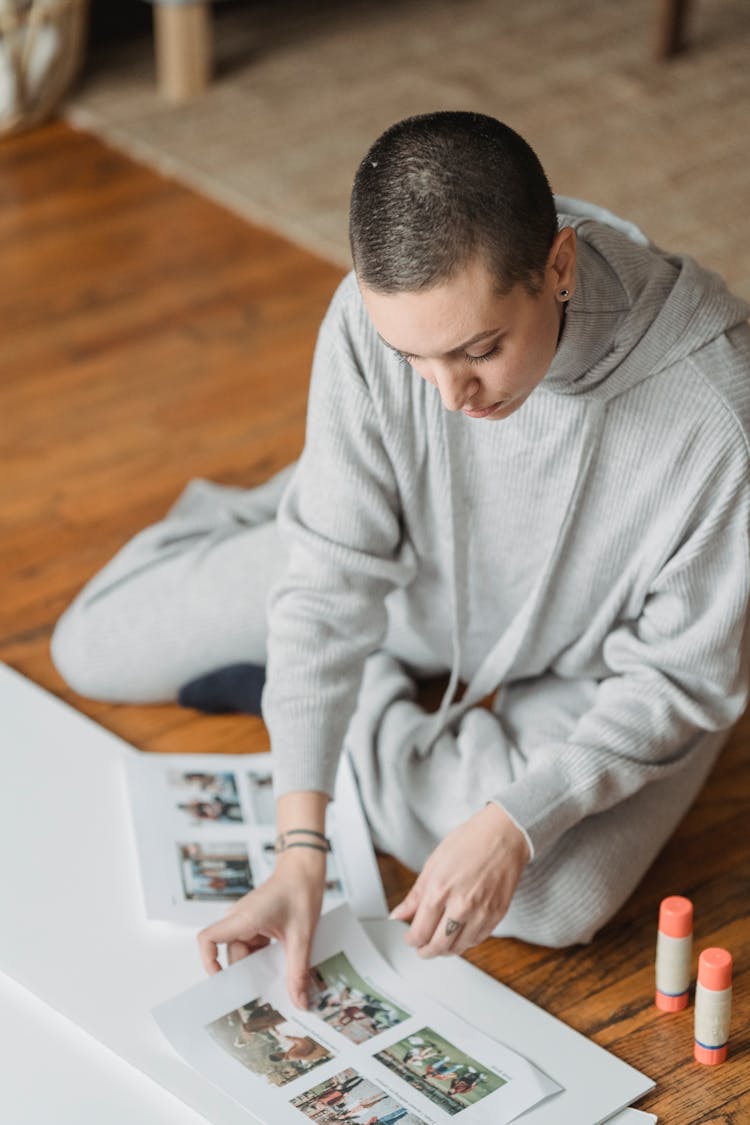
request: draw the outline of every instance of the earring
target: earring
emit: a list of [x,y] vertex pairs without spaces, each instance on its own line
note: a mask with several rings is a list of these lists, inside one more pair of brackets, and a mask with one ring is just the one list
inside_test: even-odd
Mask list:
[[568,289],[564,288],[559,291],[559,296],[562,301],[568,300],[570,294]]

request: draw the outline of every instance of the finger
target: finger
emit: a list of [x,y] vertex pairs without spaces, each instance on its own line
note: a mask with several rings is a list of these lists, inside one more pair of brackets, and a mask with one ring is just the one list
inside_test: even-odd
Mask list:
[[453,943],[447,952],[451,955],[461,955],[490,937],[492,933],[492,926],[486,924],[480,928],[474,925],[467,924],[456,934]]
[[402,901],[390,912],[389,917],[393,919],[405,921],[410,921],[413,917],[418,907],[420,899],[419,891],[416,882]]
[[[507,914],[510,899],[509,897],[491,911],[484,911],[481,918],[476,914],[468,918],[465,926],[457,936],[449,952],[460,955],[492,936],[496,926]],[[462,917],[466,915],[465,910]]]
[[197,939],[201,957],[205,970],[212,975],[222,970],[218,957],[218,946],[224,943],[228,944],[245,936],[242,932],[247,925],[239,915],[229,915],[199,932]]
[[271,943],[271,939],[267,934],[260,933],[246,943],[251,953],[256,952],[266,947]]
[[307,990],[309,983],[309,964],[312,935],[305,935],[301,933],[295,933],[288,936],[285,945],[287,968],[287,987],[290,998],[295,1006],[306,1009],[309,1005]]
[[208,933],[205,929],[197,935],[199,950],[204,969],[208,974],[213,975],[221,971],[221,965],[218,958],[218,945]]
[[409,930],[406,935],[407,942],[412,945],[419,951],[429,944],[444,913],[444,904],[441,900],[435,901],[429,901],[423,898],[420,902]]
[[420,956],[428,958],[456,953],[458,945],[462,940],[468,927],[466,922],[460,917],[458,910],[447,907],[441,916],[428,943],[418,950]]
[[233,941],[228,943],[227,948],[227,959],[229,964],[233,964],[238,961],[249,955],[252,951],[248,943],[240,941]]
[[472,924],[467,924],[465,931],[461,933],[456,951],[462,953],[493,936],[495,930],[498,925],[507,914],[510,902],[510,896],[500,906],[491,912],[485,911],[483,920],[476,918],[472,920]]

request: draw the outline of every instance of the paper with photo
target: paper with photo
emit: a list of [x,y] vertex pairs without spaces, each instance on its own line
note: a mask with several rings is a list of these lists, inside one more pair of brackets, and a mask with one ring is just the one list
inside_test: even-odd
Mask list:
[[164,1034],[188,1062],[262,1121],[301,1123],[300,1113],[323,1125],[332,1121],[377,1122],[381,1125],[437,1125],[458,1117],[469,1125],[502,1125],[563,1088],[531,1061],[474,1028],[419,991],[393,971],[372,945],[346,904],[324,915],[318,927],[311,957],[310,1009],[296,1010],[287,996],[283,950],[275,943],[158,1007],[153,1014]]
[[[273,870],[275,829],[270,754],[234,755],[157,754],[129,751],[124,754],[146,917],[203,926],[219,918],[228,905],[264,881]],[[382,917],[387,911],[379,873],[350,762],[342,754],[334,798],[327,811],[326,832],[331,840],[324,905],[326,910],[348,901],[358,918]]]

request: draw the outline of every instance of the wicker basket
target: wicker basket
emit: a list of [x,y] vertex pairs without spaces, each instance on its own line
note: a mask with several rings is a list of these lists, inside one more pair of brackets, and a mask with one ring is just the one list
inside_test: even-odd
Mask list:
[[83,60],[86,39],[88,0],[0,0],[0,135],[24,129],[38,123],[51,114],[71,85]]

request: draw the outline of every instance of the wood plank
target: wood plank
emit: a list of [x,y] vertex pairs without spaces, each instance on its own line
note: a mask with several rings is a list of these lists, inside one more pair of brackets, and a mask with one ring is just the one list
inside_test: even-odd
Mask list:
[[[143,750],[246,752],[269,748],[263,722],[235,716],[204,717],[173,707],[120,707],[77,698],[61,681],[49,660],[48,641],[55,620],[79,588],[132,534],[163,513],[189,477],[200,476],[244,486],[259,482],[297,455],[302,445],[310,359],[318,324],[342,271],[243,221],[60,123],[4,141],[0,154],[0,450],[4,470],[0,476],[0,658]],[[472,962],[656,1078],[658,1089],[642,1103],[673,1123],[750,1121],[750,925],[750,836],[748,832],[750,720],[744,718],[699,800],[628,903],[590,946],[555,952],[514,941],[488,941],[469,954]],[[697,945],[725,944],[733,951],[737,973],[730,1062],[714,1070],[692,1063],[692,1011],[664,1017],[652,1005],[655,926],[659,899],[677,891],[695,901]],[[381,868],[391,906],[409,887],[412,875],[391,858],[382,857]]]

